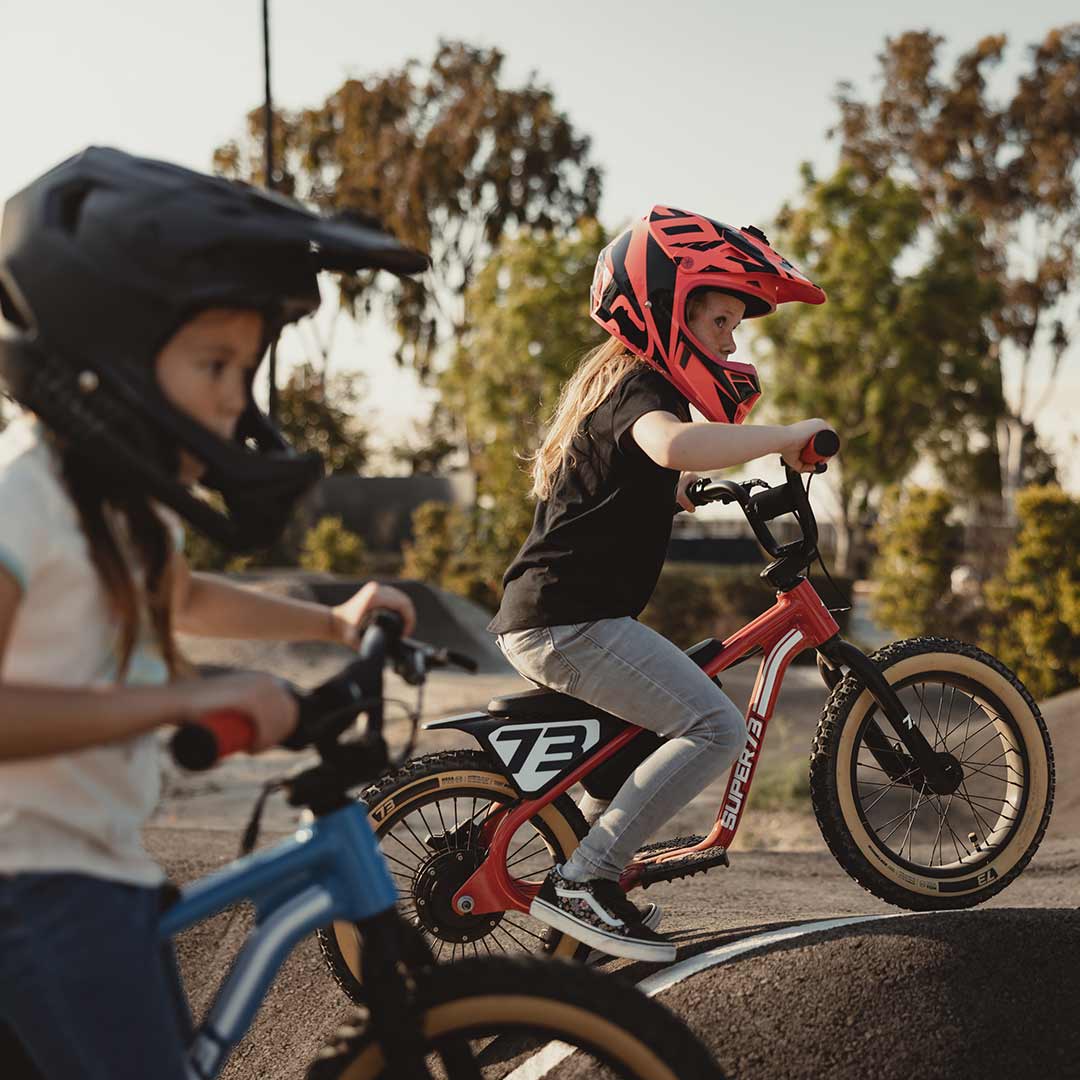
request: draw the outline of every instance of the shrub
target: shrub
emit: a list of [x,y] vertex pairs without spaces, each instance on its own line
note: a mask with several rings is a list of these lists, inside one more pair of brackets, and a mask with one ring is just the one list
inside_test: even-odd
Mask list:
[[986,590],[987,609],[992,617],[987,626],[986,644],[1013,668],[1038,699],[1076,687],[1080,681],[1080,503],[1055,486],[1029,487],[1018,495],[1016,506],[1019,528],[1002,576],[990,582]]
[[[775,601],[775,593],[771,585],[760,577],[760,566],[716,566],[710,563],[667,563],[662,572],[656,588],[639,620],[684,648],[708,637],[726,638],[768,609]],[[828,606],[845,606],[850,603],[852,581],[845,578],[833,578],[841,597],[822,580],[814,580]],[[839,612],[835,616],[842,632],[847,628],[848,612]],[[812,650],[806,657],[813,659]]]
[[367,576],[369,567],[366,549],[361,537],[345,527],[341,518],[329,516],[321,519],[304,535],[298,564],[304,569],[353,576]]
[[932,633],[949,634],[956,630],[958,609],[951,588],[951,574],[957,563],[961,542],[961,528],[948,522],[954,508],[949,496],[942,491],[911,487],[902,492],[893,487],[886,494],[874,536],[879,554],[872,567],[872,577],[880,584],[874,603],[874,618],[903,637]]
[[472,516],[463,509],[439,502],[427,502],[418,507],[412,518],[413,540],[405,545],[402,576],[434,584],[467,598],[492,612],[498,607],[501,591],[501,579],[506,567],[504,558],[479,544],[476,538]]

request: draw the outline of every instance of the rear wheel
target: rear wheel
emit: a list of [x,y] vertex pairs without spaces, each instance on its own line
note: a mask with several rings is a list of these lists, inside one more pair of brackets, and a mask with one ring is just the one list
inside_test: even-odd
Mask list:
[[[819,725],[811,761],[811,795],[823,836],[839,862],[862,887],[889,902],[914,911],[972,907],[1000,891],[1020,874],[1038,847],[1050,819],[1054,785],[1054,768],[1050,741],[1038,707],[1017,677],[1000,661],[972,645],[948,639],[925,637],[892,643],[872,656],[935,752],[949,754],[964,776],[955,792],[941,796],[930,791],[873,698],[856,676],[850,673],[834,689]],[[874,753],[871,745],[881,746],[879,734],[884,735],[887,754]]]
[[[561,961],[490,957],[427,969],[416,975],[416,1000],[427,1045],[427,1065],[432,1078],[487,1080],[526,1076],[557,1080],[586,1077],[590,1080],[723,1080],[720,1070],[696,1036],[663,1006],[614,977]],[[307,1074],[307,1080],[390,1080],[377,1035],[362,1015],[355,1026],[341,1030]],[[462,1039],[468,1040],[477,1068],[468,1072],[456,1070],[443,1059],[439,1049]]]
[[[398,888],[400,914],[424,934],[437,961],[453,961],[473,957],[545,952],[570,958],[588,951],[578,942],[517,911],[472,915],[458,915],[451,906],[452,897],[483,861],[486,851],[483,827],[489,816],[514,806],[521,799],[507,779],[494,769],[483,752],[461,750],[434,754],[419,758],[370,787],[363,795],[376,836]],[[540,882],[553,865],[564,863],[589,829],[575,803],[564,793],[541,811],[512,837],[507,852],[507,865],[512,877]],[[361,938],[351,923],[337,922],[317,935],[331,973],[354,1002],[365,998],[361,975]]]

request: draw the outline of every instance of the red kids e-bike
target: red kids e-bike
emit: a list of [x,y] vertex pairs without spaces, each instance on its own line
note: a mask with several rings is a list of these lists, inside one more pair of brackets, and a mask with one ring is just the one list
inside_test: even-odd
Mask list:
[[[778,590],[775,605],[725,641],[705,640],[687,652],[710,677],[759,653],[760,666],[746,715],[747,743],[732,769],[715,824],[709,834],[653,843],[639,850],[620,880],[626,890],[723,866],[746,805],[768,726],[787,667],[800,652],[813,647],[821,674],[830,691],[809,755],[811,799],[821,831],[836,860],[860,885],[887,902],[913,910],[971,907],[994,895],[1020,874],[1038,847],[1050,817],[1054,780],[1051,745],[1037,705],[1013,672],[987,652],[957,640],[927,636],[890,643],[868,656],[840,636],[837,624],[805,574],[817,555],[817,526],[800,473],[788,468],[785,484],[700,480],[689,492],[694,503],[738,503],[771,562],[761,574]],[[659,745],[660,737],[566,695],[541,689],[493,699],[485,710],[427,724],[428,728],[466,731],[483,749],[436,753],[415,760],[368,789],[363,796],[399,888],[402,909],[444,957],[524,950],[572,954],[581,946],[530,918],[528,906],[548,868],[567,859],[589,828],[567,791],[579,782],[596,798],[611,798],[632,770]],[[360,997],[358,939],[350,926],[340,923],[320,935],[328,963],[348,993]],[[822,461],[839,449],[836,434],[822,431],[803,455],[806,461]],[[793,514],[802,535],[779,545],[768,522]]]

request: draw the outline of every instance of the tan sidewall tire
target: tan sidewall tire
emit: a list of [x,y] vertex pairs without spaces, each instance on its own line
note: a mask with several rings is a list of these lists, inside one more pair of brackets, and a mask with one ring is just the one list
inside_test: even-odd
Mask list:
[[[437,778],[439,792],[459,788],[471,790],[488,789],[495,795],[504,795],[508,801],[515,801],[520,797],[506,778],[495,771],[452,769],[444,773],[426,776],[390,793],[369,808],[369,815],[378,837],[381,822],[419,797],[428,797],[432,792],[432,780]],[[361,939],[352,923],[337,921],[332,926],[334,940],[353,977],[361,983],[360,966]],[[578,846],[579,839],[568,821],[551,802],[536,816],[543,822],[559,845],[564,857],[568,857]],[[572,956],[580,944],[565,933],[554,951],[555,955]]]
[[[602,1048],[644,1080],[690,1080],[679,1077],[644,1044],[628,1031],[579,1006],[528,995],[518,997],[501,995],[466,998],[432,1007],[425,1015],[424,1030],[430,1039],[473,1028],[478,1022],[545,1027],[562,1035],[574,1037]],[[383,1053],[378,1045],[368,1044],[339,1076],[340,1080],[385,1080]]]
[[[960,675],[986,687],[1011,714],[1021,734],[1028,755],[1027,796],[1022,822],[1008,843],[989,864],[982,864],[968,877],[950,877],[950,899],[971,895],[1005,877],[1024,856],[1037,837],[1050,794],[1049,785],[1050,770],[1039,725],[1024,697],[999,673],[987,665],[965,655],[945,651],[915,654],[882,670],[890,684],[895,684],[910,676],[929,671],[938,671]],[[839,738],[835,782],[842,815],[853,842],[874,870],[904,888],[929,897],[941,895],[938,885],[940,879],[917,874],[885,857],[868,833],[859,814],[851,782],[851,764],[856,736],[874,700],[869,691],[865,689],[848,712]],[[953,889],[960,883],[970,884],[968,888]],[[882,725],[889,735],[892,729]]]

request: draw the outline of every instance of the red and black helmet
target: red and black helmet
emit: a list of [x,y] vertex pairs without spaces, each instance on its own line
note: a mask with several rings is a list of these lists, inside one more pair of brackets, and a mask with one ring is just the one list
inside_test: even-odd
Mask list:
[[751,226],[738,229],[703,216],[664,206],[654,206],[650,213],[619,235],[599,255],[592,285],[590,313],[593,319],[664,375],[708,420],[742,423],[760,396],[760,384],[755,366],[712,355],[691,333],[686,322],[686,304],[692,293],[700,289],[718,289],[736,296],[746,305],[745,319],[771,314],[778,304],[791,301],[822,304],[827,295],[769,245],[763,231]]

